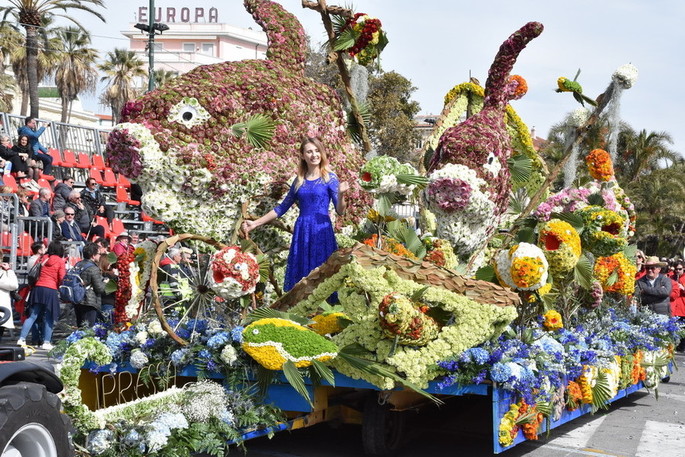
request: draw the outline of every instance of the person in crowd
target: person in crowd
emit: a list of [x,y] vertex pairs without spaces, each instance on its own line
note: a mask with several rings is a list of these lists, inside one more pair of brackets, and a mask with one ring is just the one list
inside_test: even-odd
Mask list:
[[[11,140],[9,136],[5,134],[0,134],[0,158],[6,161],[10,161],[15,154],[12,148]],[[3,166],[4,168],[4,163]]]
[[636,275],[635,279],[637,280],[644,276],[646,273],[645,266],[644,268],[645,255],[642,250],[637,250],[636,257]]
[[131,245],[132,238],[128,233],[124,231],[117,236],[115,240],[115,243],[112,248],[112,252],[118,257],[133,249]]
[[[100,258],[98,264],[102,274],[104,283],[106,288],[108,282],[114,281],[115,284],[118,280],[118,277],[114,268],[114,265],[108,257],[106,248],[103,253],[103,246],[99,246]],[[116,290],[109,293],[105,291],[100,295],[101,299],[101,312],[104,322],[111,322],[112,312],[115,306],[115,298]]]
[[47,252],[47,248],[43,242],[37,242],[32,243],[31,248],[32,255],[27,259],[27,271],[31,270],[31,269],[42,256]]
[[179,265],[180,270],[184,276],[189,278],[193,275],[192,262],[192,256],[193,252],[191,248],[185,247],[180,248],[181,254],[181,259]]
[[93,242],[99,246],[100,250],[101,251],[99,251],[102,256],[106,256],[108,254],[109,250],[109,241],[105,238],[99,238]]
[[51,216],[53,223],[52,228],[53,226],[52,233],[52,239],[58,241],[66,241],[66,239],[62,233],[62,224],[66,218],[64,211],[60,210],[55,210]]
[[22,327],[21,333],[17,344],[25,347],[28,333],[42,314],[43,320],[43,333],[44,341],[41,348],[50,351],[53,347],[51,343],[53,329],[55,322],[59,319],[60,307],[58,288],[66,274],[66,269],[64,257],[64,249],[61,243],[53,240],[48,247],[45,260],[41,259],[43,265],[37,282],[30,294],[29,303],[31,311],[30,315]]
[[78,304],[74,304],[77,326],[81,327],[86,323],[88,327],[92,327],[96,322],[101,313],[101,296],[105,291],[105,285],[101,270],[98,264],[100,257],[100,247],[94,243],[88,243],[83,249],[83,260],[77,263],[74,268],[81,270],[80,276],[86,289],[86,294],[82,303]]
[[164,302],[171,302],[180,300],[179,285],[179,280],[185,277],[180,267],[181,255],[180,249],[174,247],[169,249],[160,262],[160,267],[162,271],[159,277],[159,284],[162,298]]
[[30,213],[29,209],[30,205],[29,195],[26,189],[18,189],[16,193],[18,201],[17,213],[19,217],[28,217]]
[[113,209],[105,204],[105,199],[99,189],[99,185],[95,179],[89,178],[86,182],[86,188],[82,190],[81,194],[83,203],[88,207],[91,214],[105,217],[110,225],[114,217]]
[[70,175],[65,175],[63,181],[57,184],[54,189],[53,208],[55,210],[65,209],[64,208],[69,200],[70,195],[73,190],[75,179]]
[[29,213],[31,217],[50,217],[50,201],[52,193],[50,189],[46,188],[41,188],[38,194],[38,198],[33,200],[30,204],[29,209]]
[[5,328],[14,328],[14,320],[12,316],[12,298],[11,293],[17,290],[18,286],[18,282],[17,277],[10,264],[6,262],[2,262],[0,265],[0,309],[2,309],[3,314],[9,314],[9,319],[0,326],[0,341],[4,335]]
[[669,278],[661,274],[661,270],[667,267],[666,263],[660,261],[658,257],[654,256],[650,256],[645,259],[645,265],[646,274],[636,282],[636,286],[640,289],[640,297],[642,305],[647,307],[656,313],[671,316],[670,301],[670,297],[672,290],[672,284]]
[[[11,219],[13,205],[12,196],[4,196],[0,198],[0,216],[5,223],[10,223]],[[12,194],[14,193],[11,187],[4,185],[0,186],[0,194]]]
[[93,214],[91,214],[89,209],[82,201],[81,193],[74,189],[70,194],[68,203],[65,207],[65,214],[68,208],[72,208],[75,213],[75,220],[82,232],[86,234],[86,239],[91,239],[96,236],[100,237],[104,237],[104,227],[98,225]]
[[30,116],[25,118],[25,125],[18,129],[18,136],[25,135],[29,138],[30,147],[33,152],[33,158],[36,160],[40,160],[43,164],[43,170],[45,174],[52,175],[52,165],[53,159],[48,153],[47,148],[40,143],[39,138],[44,132],[46,127],[50,127],[50,123],[48,123],[43,127],[37,129],[37,120]]
[[75,218],[76,213],[74,209],[68,206],[63,213],[64,217],[64,221],[60,224],[61,226],[61,235],[66,241],[85,242],[85,240],[81,232],[80,226],[76,223]]
[[289,191],[282,203],[265,215],[254,221],[246,221],[241,225],[246,237],[250,231],[283,215],[296,201],[299,206],[300,214],[295,224],[286,271],[284,290],[288,291],[301,279],[326,261],[337,248],[333,228],[329,214],[331,200],[338,214],[343,215],[346,206],[345,195],[349,188],[348,182],[339,182],[336,175],[329,170],[329,163],[325,148],[319,138],[305,137],[301,143],[297,176],[292,183]]
[[[680,323],[685,325],[685,263],[682,259],[676,262],[674,270],[674,275],[672,279],[672,288],[673,288],[670,299],[671,315],[678,318]],[[685,339],[682,339],[676,349],[677,351],[681,352],[685,351]]]
[[40,187],[36,181],[40,176],[40,172],[36,165],[33,152],[31,149],[28,136],[24,135],[20,135],[12,148],[14,155],[11,160],[12,162],[12,171],[16,173],[17,178],[22,182],[22,186],[32,191],[38,191]]

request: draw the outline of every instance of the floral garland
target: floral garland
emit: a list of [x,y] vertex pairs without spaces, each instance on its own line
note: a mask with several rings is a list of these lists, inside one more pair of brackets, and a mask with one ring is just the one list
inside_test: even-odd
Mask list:
[[546,258],[542,250],[538,247],[529,243],[520,243],[507,250],[502,250],[497,256],[495,262],[495,271],[500,282],[508,287],[519,290],[528,291],[540,289],[547,282],[548,270],[549,266]]
[[86,361],[91,361],[99,365],[105,365],[111,363],[112,357],[107,347],[101,342],[91,337],[81,339],[70,345],[63,355],[59,371],[59,376],[64,385],[63,398],[63,407],[73,421],[76,428],[83,431],[99,426],[97,418],[87,406],[83,404],[81,390],[79,386],[79,380],[82,368]]
[[253,293],[260,278],[259,265],[255,256],[250,253],[244,253],[238,246],[227,246],[216,252],[212,256],[210,263],[209,285],[219,296],[225,299],[235,299]]
[[549,264],[549,273],[556,279],[562,278],[570,272],[575,266],[582,252],[580,237],[575,228],[568,223],[557,219],[553,219],[541,225],[539,233],[538,245],[542,250]]
[[139,302],[135,302],[135,311],[129,306],[132,296],[131,273],[131,264],[135,259],[134,251],[132,247],[119,256],[116,263],[116,267],[119,273],[117,284],[117,289],[115,293],[115,306],[113,316],[115,325],[120,325],[128,322],[137,315]]
[[334,343],[318,334],[292,321],[278,318],[266,318],[255,321],[243,329],[243,350],[262,366],[270,370],[279,370],[283,368],[283,364],[289,361],[299,368],[310,366],[314,360],[322,362],[327,362],[335,358],[338,353],[338,346]]
[[[632,295],[635,290],[635,277],[637,270],[636,265],[626,257],[622,251],[609,257],[600,257],[596,260],[594,268],[594,275],[600,283],[604,292],[615,292],[624,295]],[[616,278],[613,283],[609,283],[609,279],[614,274]]]
[[586,156],[585,161],[589,172],[592,178],[599,181],[606,182],[612,180],[614,176],[614,171],[612,161],[609,153],[601,149],[594,149]]

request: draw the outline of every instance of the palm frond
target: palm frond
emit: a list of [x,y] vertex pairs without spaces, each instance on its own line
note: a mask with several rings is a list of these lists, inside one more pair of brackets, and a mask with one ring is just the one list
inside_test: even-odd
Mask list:
[[276,318],[290,320],[304,326],[309,324],[310,322],[308,318],[297,315],[276,310],[276,309],[265,307],[260,307],[249,314],[245,319],[245,323],[246,325],[261,319]]
[[532,173],[532,162],[530,158],[522,154],[518,154],[509,158],[507,162],[512,179],[516,183],[520,184],[528,182]]
[[399,241],[410,251],[420,259],[426,256],[426,249],[414,230],[409,228],[404,222],[396,220],[387,224],[387,230],[389,235]]
[[319,377],[327,382],[332,386],[335,386],[335,380],[334,375],[332,371],[328,366],[321,362],[317,360],[312,360],[312,371],[316,372]]
[[288,382],[293,388],[297,392],[311,405],[313,406],[311,398],[308,390],[305,384],[302,374],[295,365],[292,361],[286,361],[283,366],[283,372]]
[[580,257],[574,269],[574,280],[582,287],[587,290],[591,289],[593,281],[593,264],[584,253]]
[[234,124],[231,128],[232,132],[236,137],[240,138],[245,135],[248,142],[255,148],[264,148],[272,138],[275,127],[275,122],[270,118],[264,115],[258,114],[253,116],[245,122]]
[[600,369],[599,368],[594,385],[592,388],[592,410],[594,412],[600,409],[607,409],[610,401],[612,397],[607,373]]

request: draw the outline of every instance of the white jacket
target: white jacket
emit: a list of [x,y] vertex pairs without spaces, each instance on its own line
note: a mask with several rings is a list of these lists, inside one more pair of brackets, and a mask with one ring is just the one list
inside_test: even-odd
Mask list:
[[[12,309],[10,292],[18,288],[18,281],[15,273],[11,270],[6,270],[0,269],[0,307],[4,308],[12,314]],[[4,328],[15,328],[13,316],[2,325]]]

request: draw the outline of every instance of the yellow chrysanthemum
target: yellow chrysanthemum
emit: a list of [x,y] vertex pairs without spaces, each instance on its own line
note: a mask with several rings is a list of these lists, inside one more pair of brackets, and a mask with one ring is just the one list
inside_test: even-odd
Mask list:
[[543,322],[543,326],[546,330],[550,331],[557,330],[563,328],[563,324],[561,314],[554,310],[548,310],[543,316],[544,320]]
[[[594,275],[600,283],[604,292],[615,292],[624,295],[630,295],[634,293],[635,289],[635,277],[637,269],[635,265],[621,252],[611,256],[598,258],[595,264],[594,271]],[[615,281],[610,284],[608,279],[614,275]]]
[[325,313],[314,316],[312,319],[315,323],[310,325],[310,328],[320,335],[330,335],[341,332],[343,328],[340,324],[339,319],[347,317],[341,312],[332,312],[330,313]]
[[561,278],[573,270],[582,252],[580,236],[573,226],[566,222],[558,219],[552,219],[541,226],[538,244],[543,251],[548,262],[550,274],[555,278]]

